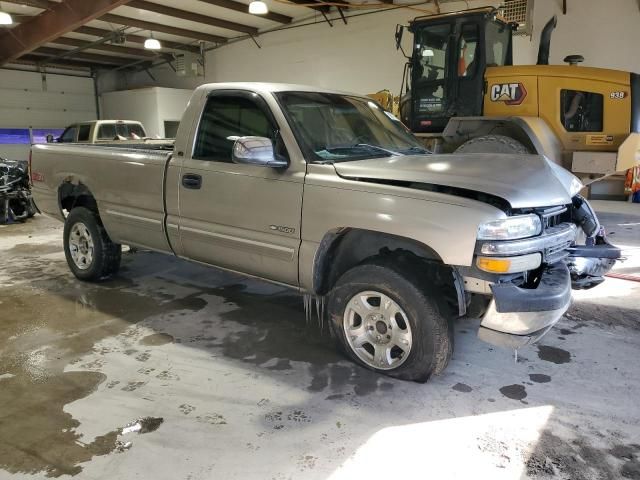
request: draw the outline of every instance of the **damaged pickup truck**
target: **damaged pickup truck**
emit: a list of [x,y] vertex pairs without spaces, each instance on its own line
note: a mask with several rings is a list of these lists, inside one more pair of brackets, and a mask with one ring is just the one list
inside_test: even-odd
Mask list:
[[600,283],[621,252],[608,244],[594,212],[579,194],[582,185],[574,176],[541,156],[504,154],[429,154],[396,118],[367,97],[286,84],[230,83],[204,85],[195,91],[182,120],[172,152],[157,144],[151,149],[73,145],[37,145],[32,150],[33,190],[38,209],[65,222],[64,248],[69,267],[79,280],[98,281],[118,271],[122,244],[157,251],[285,285],[325,302],[331,331],[346,354],[361,365],[398,378],[423,381],[445,369],[453,349],[451,323],[456,315],[480,317],[479,335],[486,342],[516,348],[536,341],[559,320],[571,303],[571,288],[590,288]]

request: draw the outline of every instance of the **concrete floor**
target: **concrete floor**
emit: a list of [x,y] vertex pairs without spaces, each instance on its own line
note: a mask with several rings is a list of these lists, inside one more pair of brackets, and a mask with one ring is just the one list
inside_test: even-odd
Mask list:
[[[0,479],[76,476],[83,479],[317,479],[396,478],[587,479],[640,478],[640,295],[640,283],[610,279],[595,290],[577,293],[573,308],[539,345],[521,350],[516,364],[513,353],[486,345],[475,338],[477,319],[457,321],[454,358],[445,373],[424,385],[398,381],[365,371],[340,357],[317,324],[307,325],[300,298],[281,289],[152,253],[125,254],[120,276],[99,286],[77,282],[67,268],[61,248],[61,224],[40,216],[25,224],[0,227]],[[624,246],[629,260],[617,270],[640,275],[640,205],[596,202],[613,240]],[[142,422],[126,434],[121,429],[142,418]]]

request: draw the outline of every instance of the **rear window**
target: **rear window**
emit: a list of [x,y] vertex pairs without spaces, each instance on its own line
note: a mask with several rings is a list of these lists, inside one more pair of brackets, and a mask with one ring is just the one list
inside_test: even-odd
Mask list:
[[128,123],[118,123],[116,124],[101,124],[99,128],[97,138],[100,140],[124,140],[140,139],[145,137],[145,133],[140,124]]

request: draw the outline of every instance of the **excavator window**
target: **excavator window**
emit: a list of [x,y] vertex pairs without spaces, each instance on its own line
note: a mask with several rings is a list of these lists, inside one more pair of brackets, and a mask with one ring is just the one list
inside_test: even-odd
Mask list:
[[477,58],[476,60],[479,32],[479,28],[477,24],[464,24],[462,28],[462,32],[460,40],[460,48],[458,58],[458,65],[457,72],[459,77],[470,77],[474,75],[477,68]]
[[511,32],[508,26],[504,24],[493,22],[487,22],[486,27],[486,65],[489,67],[510,65],[512,62],[509,54],[511,38]]
[[563,89],[561,92],[561,121],[566,131],[571,132],[599,132],[603,131],[603,95],[596,93]]
[[449,45],[451,28],[451,24],[441,24],[427,27],[417,32],[415,42],[415,54],[416,61],[413,74],[414,78],[413,87],[419,97],[417,111],[424,114],[431,114],[445,110],[446,98],[447,58],[449,54]]

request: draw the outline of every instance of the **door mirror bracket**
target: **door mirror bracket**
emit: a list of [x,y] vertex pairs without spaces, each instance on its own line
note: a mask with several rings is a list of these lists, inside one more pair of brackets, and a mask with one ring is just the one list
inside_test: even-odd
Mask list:
[[251,165],[274,168],[284,168],[288,166],[288,161],[277,158],[275,154],[272,142],[269,138],[254,136],[244,136],[236,139],[232,151],[232,161],[237,164],[244,164]]

